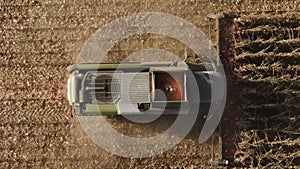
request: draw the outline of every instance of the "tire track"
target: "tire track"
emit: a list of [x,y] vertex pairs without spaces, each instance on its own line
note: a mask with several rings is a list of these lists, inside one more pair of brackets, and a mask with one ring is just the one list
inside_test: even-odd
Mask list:
[[24,99],[38,99],[36,98],[45,99],[54,99],[65,98],[65,91],[64,91],[66,79],[66,66],[49,66],[37,67],[29,66],[27,67],[0,67],[1,72],[0,74],[1,86],[0,90],[2,94],[0,96],[0,100],[11,100],[15,99],[19,100]]
[[35,53],[31,52],[29,53],[21,52],[19,53],[2,53],[2,57],[0,60],[0,65],[7,67],[11,65],[18,66],[18,67],[23,66],[23,67],[34,66],[53,66],[51,67],[60,66],[65,66],[71,65],[74,59],[74,56],[70,54],[66,53],[54,53],[50,52],[40,53]]
[[19,53],[23,52],[26,53],[32,52],[33,53],[42,51],[48,53],[54,53],[67,52],[69,51],[65,51],[63,44],[53,43],[42,43],[38,44],[28,43],[18,43],[20,44],[15,43],[7,44],[9,43],[4,43],[0,46],[2,47],[2,52],[6,52]]
[[1,118],[1,123],[64,123],[70,120],[70,109],[66,107],[62,108],[53,107],[49,107],[42,109],[38,107],[22,108],[21,109],[10,107],[12,108],[6,108],[1,110],[0,115],[2,119]]
[[47,28],[31,28],[33,27],[27,28],[20,27],[8,28],[2,29],[2,32],[0,33],[5,40],[10,42],[19,41],[43,41],[41,42],[50,41],[71,41],[74,39],[81,39],[86,37],[90,34],[97,30],[99,27],[90,27],[85,26],[71,27],[61,27],[55,26],[57,27]]

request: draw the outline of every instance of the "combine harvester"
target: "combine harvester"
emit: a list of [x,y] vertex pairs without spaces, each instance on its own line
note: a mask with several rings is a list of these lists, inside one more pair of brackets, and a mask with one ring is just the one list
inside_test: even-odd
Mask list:
[[[197,116],[203,119],[207,119],[208,113],[207,106],[214,105],[220,105],[219,102],[224,102],[226,89],[223,76],[219,71],[223,67],[220,67],[220,58],[214,58],[208,62],[201,62],[197,55],[189,56],[185,50],[185,61],[161,62],[137,62],[115,63],[80,63],[69,66],[67,71],[70,73],[67,84],[67,97],[70,105],[74,113],[79,116],[97,116],[140,115],[155,115],[163,113],[162,115],[178,115],[180,108],[180,115],[188,115],[191,113],[197,113]],[[220,158],[215,159],[213,154],[211,162],[215,165],[224,165],[229,164],[227,160],[222,159],[222,152],[217,152]],[[218,151],[222,149],[221,138],[217,138]],[[217,97],[212,97],[212,89],[217,89]],[[189,111],[197,105],[197,112]],[[218,15],[210,15],[209,17],[215,17]],[[218,128],[217,132],[221,131]]]
[[[299,12],[288,13],[280,12],[275,14],[269,13],[245,15],[209,14],[210,35],[216,31],[216,36],[209,36],[218,53],[217,63],[222,62],[226,73],[227,93],[226,105],[222,120],[217,131],[220,135],[217,140],[220,147],[220,155],[216,158],[212,148],[212,165],[230,165],[246,167],[260,167],[273,163],[283,167],[290,165],[298,165],[299,154],[296,147],[283,149],[281,153],[287,156],[287,160],[277,159],[264,148],[265,152],[257,146],[262,146],[270,150],[272,145],[297,147],[298,129],[291,127],[292,122],[296,127],[299,123],[299,106],[297,102],[299,98],[299,55],[300,22]],[[211,91],[212,85],[220,85],[221,78],[217,65],[211,64],[215,71],[207,71],[203,63],[176,62],[165,62],[153,63],[149,62],[113,64],[104,63],[94,64],[77,64],[69,67],[70,76],[68,82],[68,99],[76,115],[121,115],[128,114],[139,115],[154,114],[165,109],[165,114],[176,114],[178,107],[182,106],[187,108],[197,102],[190,97],[193,93],[193,87],[190,83],[190,79],[196,79],[197,86],[201,98],[199,104],[213,104],[221,100],[225,93],[220,91],[220,98],[211,98]],[[260,145],[251,145],[254,138],[250,137],[248,141],[240,133],[255,135],[265,141]],[[287,140],[281,145],[275,139],[281,137]],[[199,112],[199,115],[205,117],[208,112]],[[277,121],[280,125],[275,131]],[[298,154],[293,157],[289,154]],[[189,114],[188,110],[184,114]],[[239,142],[244,144],[237,145]]]
[[[210,92],[212,84],[216,86],[221,79],[221,75],[217,72],[213,71],[207,71],[203,65],[193,65],[178,61],[173,62],[159,62],[123,63],[118,64],[114,63],[84,64],[71,65],[68,69],[71,74],[68,81],[68,99],[76,115],[122,115],[126,114],[139,115],[146,115],[159,113],[164,111],[164,114],[176,114],[178,108],[181,107],[187,110],[184,114],[188,114],[189,107],[197,101],[189,97],[194,95],[194,89],[196,86],[199,90],[201,103],[211,103],[211,96]],[[193,84],[191,79],[195,79],[197,84]],[[220,99],[225,93],[220,93]],[[192,66],[192,73],[188,72]]]

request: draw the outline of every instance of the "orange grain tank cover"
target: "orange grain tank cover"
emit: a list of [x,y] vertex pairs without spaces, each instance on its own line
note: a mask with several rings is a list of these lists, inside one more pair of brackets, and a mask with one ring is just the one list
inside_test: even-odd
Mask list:
[[180,101],[182,98],[182,93],[181,91],[182,87],[173,77],[177,78],[179,74],[178,75],[174,74],[171,75],[167,73],[158,73],[156,74],[155,75],[155,87],[156,89],[160,89],[164,94],[165,96],[162,95],[162,93],[157,93],[156,96],[156,100],[162,101],[166,96],[167,101]]

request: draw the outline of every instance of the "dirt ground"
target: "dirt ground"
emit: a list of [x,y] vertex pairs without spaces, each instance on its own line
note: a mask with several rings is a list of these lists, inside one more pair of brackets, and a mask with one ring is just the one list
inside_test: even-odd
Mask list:
[[[211,156],[211,142],[199,145],[197,139],[197,131],[192,131],[190,135],[179,144],[167,152],[157,156],[143,159],[124,158],[108,153],[90,140],[82,130],[76,118],[72,114],[66,100],[65,87],[67,75],[66,67],[74,62],[85,42],[96,30],[108,23],[120,17],[139,12],[153,11],[168,13],[184,18],[192,23],[208,34],[208,21],[205,16],[210,12],[224,12],[229,13],[233,12],[254,13],[260,11],[289,11],[300,10],[300,2],[296,0],[273,0],[269,1],[261,0],[230,0],[190,1],[182,0],[174,1],[170,0],[162,1],[138,1],[134,0],[94,1],[83,2],[78,0],[66,0],[62,1],[48,0],[43,1],[31,0],[0,0],[0,39],[1,43],[0,54],[0,135],[0,168],[209,168]],[[176,54],[182,55],[184,50],[179,44],[174,47],[163,42],[168,38],[156,36],[149,37],[140,36],[126,40],[115,46],[107,57],[115,62],[119,56],[125,56],[138,48],[134,45],[143,41],[145,46],[141,45],[138,49],[146,47],[164,47]],[[108,119],[112,125],[129,135],[133,132],[141,133],[138,129],[135,131],[127,129],[133,126],[123,118],[118,119]],[[249,132],[242,134],[246,140],[249,136]],[[161,128],[165,127],[170,122],[166,122]],[[126,42],[132,44],[127,46]]]

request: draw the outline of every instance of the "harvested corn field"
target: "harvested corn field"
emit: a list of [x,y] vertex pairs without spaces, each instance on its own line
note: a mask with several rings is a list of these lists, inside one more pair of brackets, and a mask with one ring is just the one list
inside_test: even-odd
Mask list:
[[[292,12],[284,13],[279,11],[293,11],[300,10],[300,2],[293,0],[286,1],[244,0],[232,0],[228,2],[223,0],[197,1],[180,0],[176,1],[125,1],[121,0],[107,1],[92,1],[85,2],[76,0],[64,1],[48,0],[44,1],[30,0],[16,0],[12,1],[0,0],[0,7],[0,106],[0,168],[209,168],[212,156],[211,143],[203,144],[198,144],[197,125],[183,141],[171,150],[155,157],[139,159],[125,158],[108,153],[90,140],[82,130],[76,118],[72,114],[65,97],[65,87],[67,76],[66,66],[74,63],[85,42],[94,32],[108,23],[120,17],[134,13],[151,11],[168,13],[184,18],[195,25],[208,35],[209,22],[205,16],[210,12],[236,13],[238,17],[232,22],[232,32],[230,44],[223,44],[230,49],[228,56],[225,60],[228,75],[232,77],[233,81],[242,91],[234,94],[242,101],[232,100],[227,107],[226,111],[238,109],[243,116],[233,121],[238,124],[235,129],[236,143],[229,142],[237,149],[232,153],[235,166],[278,168],[293,166],[299,166],[299,110],[299,101],[299,12]],[[165,37],[154,35],[139,35],[120,42],[107,55],[109,61],[116,62],[134,51],[145,48],[155,47],[169,50],[178,55],[183,56],[185,46]],[[107,119],[114,128],[128,135],[138,135],[144,137],[152,134],[151,126],[147,126],[141,130],[135,125],[122,118]],[[157,130],[168,127],[170,120],[166,120]],[[217,153],[219,148],[215,142],[215,157],[221,156]],[[264,11],[273,11],[274,15],[261,13]]]

